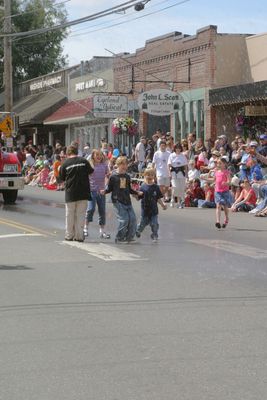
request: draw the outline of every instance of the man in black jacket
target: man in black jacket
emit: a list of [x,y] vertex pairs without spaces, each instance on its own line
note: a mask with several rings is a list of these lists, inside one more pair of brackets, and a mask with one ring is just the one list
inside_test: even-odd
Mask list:
[[65,160],[60,168],[60,179],[65,182],[66,229],[65,236],[65,240],[71,241],[73,240],[81,242],[84,242],[83,228],[85,215],[88,201],[90,198],[90,191],[89,176],[94,170],[90,163],[84,158],[78,156],[78,147],[71,145],[67,148],[67,159]]

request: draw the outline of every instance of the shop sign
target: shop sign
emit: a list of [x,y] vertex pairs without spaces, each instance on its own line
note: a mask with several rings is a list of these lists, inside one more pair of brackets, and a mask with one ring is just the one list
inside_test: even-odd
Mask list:
[[78,92],[82,92],[89,89],[100,87],[104,87],[105,85],[105,80],[101,78],[97,78],[99,79],[93,79],[86,81],[79,82],[75,84],[75,91]]
[[45,88],[49,87],[54,86],[61,83],[62,81],[62,75],[59,75],[57,76],[45,79],[40,80],[35,82],[30,85],[30,91],[34,91]]
[[256,105],[252,106],[245,106],[245,115],[248,116],[262,116],[267,115],[267,106],[259,105]]
[[182,97],[179,93],[168,90],[160,89],[156,89],[150,91],[141,93],[138,98],[138,105],[140,109],[144,112],[152,115],[159,116],[169,115],[174,113],[183,108],[184,102]]
[[128,99],[126,96],[114,95],[95,95],[93,98],[93,110],[95,117],[111,118],[115,118],[122,115],[128,115]]

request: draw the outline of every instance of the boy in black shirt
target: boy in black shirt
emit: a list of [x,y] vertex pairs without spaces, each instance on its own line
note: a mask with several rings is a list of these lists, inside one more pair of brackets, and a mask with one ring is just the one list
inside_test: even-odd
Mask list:
[[158,231],[159,227],[158,220],[158,208],[157,203],[159,203],[164,211],[167,209],[167,205],[161,200],[163,196],[158,185],[154,183],[155,177],[155,172],[153,168],[144,170],[144,183],[141,185],[140,190],[142,192],[141,209],[141,219],[136,232],[136,236],[140,237],[142,232],[147,225],[150,225],[152,232],[151,237],[155,242],[158,238]]
[[116,212],[118,223],[118,229],[115,240],[116,243],[127,243],[134,242],[134,240],[136,229],[136,218],[135,213],[132,206],[130,195],[131,194],[138,196],[142,195],[142,193],[132,189],[130,176],[126,173],[128,165],[127,158],[120,156],[116,161],[117,170],[110,177],[109,182],[105,190],[100,191],[101,194],[111,193],[111,197],[114,208]]

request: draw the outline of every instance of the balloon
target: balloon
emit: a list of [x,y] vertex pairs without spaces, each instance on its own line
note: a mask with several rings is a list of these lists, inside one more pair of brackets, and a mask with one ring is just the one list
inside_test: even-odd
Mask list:
[[120,153],[118,149],[114,149],[113,152],[113,157],[118,157]]

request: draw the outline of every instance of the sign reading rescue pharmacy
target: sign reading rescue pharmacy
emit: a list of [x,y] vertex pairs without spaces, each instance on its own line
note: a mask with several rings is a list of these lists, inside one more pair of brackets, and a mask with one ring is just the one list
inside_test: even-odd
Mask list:
[[93,98],[93,112],[95,117],[108,118],[115,118],[121,115],[128,115],[128,99],[126,96],[114,95],[104,95],[95,95]]
[[183,108],[184,102],[182,97],[179,93],[173,92],[169,90],[158,89],[153,90],[141,93],[138,98],[138,105],[140,109],[144,112],[152,115],[159,116],[169,115],[174,113]]

